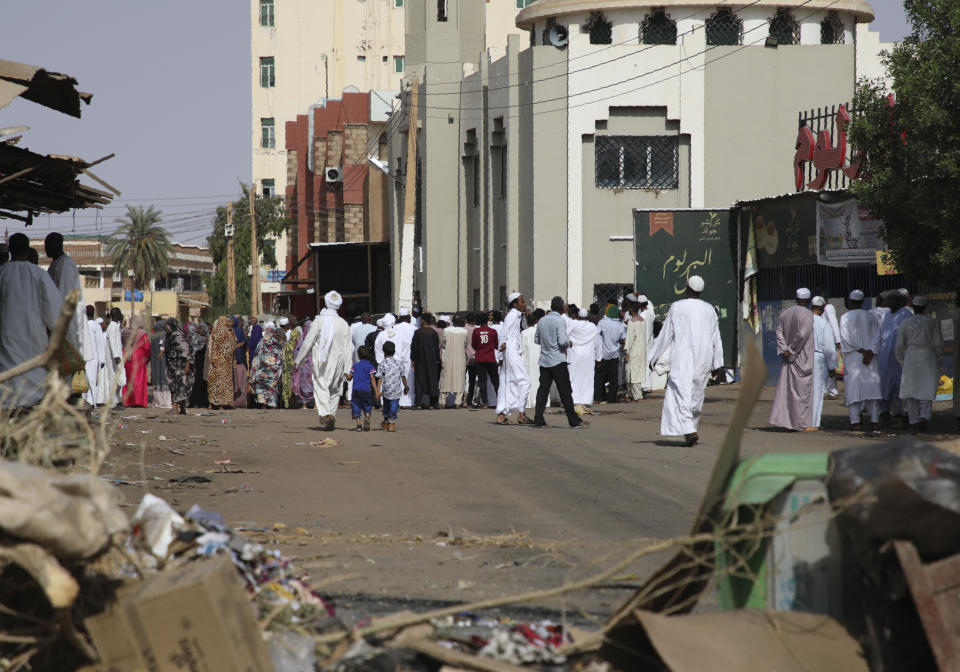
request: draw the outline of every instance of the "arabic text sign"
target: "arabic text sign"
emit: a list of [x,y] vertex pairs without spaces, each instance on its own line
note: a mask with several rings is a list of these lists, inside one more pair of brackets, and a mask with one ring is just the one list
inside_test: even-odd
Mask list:
[[881,222],[874,219],[858,207],[855,199],[851,199],[835,204],[817,203],[817,251],[818,263],[823,265],[844,266],[851,264],[875,264],[877,259],[876,251],[886,249],[881,234]]

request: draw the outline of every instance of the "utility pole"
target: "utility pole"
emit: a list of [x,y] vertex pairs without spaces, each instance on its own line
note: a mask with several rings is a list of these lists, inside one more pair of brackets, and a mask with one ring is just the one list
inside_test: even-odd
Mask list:
[[257,226],[255,214],[255,205],[256,201],[255,186],[252,182],[249,192],[250,225],[251,229],[251,267],[252,271],[251,280],[251,314],[259,318],[262,309],[260,287],[260,279],[259,262],[257,240]]
[[398,302],[399,307],[413,308],[414,248],[414,236],[417,190],[416,191],[417,173],[418,94],[419,86],[417,77],[411,77],[409,85],[411,90],[410,103],[408,114],[408,141],[406,161],[404,216],[401,238],[401,251]]
[[226,297],[227,305],[231,307],[235,305],[236,301],[235,255],[234,240],[235,231],[233,221],[232,201],[227,203],[227,219],[224,231],[225,236],[227,240],[227,276]]

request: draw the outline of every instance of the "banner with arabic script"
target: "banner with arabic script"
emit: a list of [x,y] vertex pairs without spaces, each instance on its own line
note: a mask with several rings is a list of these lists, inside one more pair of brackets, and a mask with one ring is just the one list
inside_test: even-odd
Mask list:
[[718,315],[726,366],[736,366],[736,337],[738,314],[738,274],[736,264],[737,233],[730,220],[730,212],[725,210],[684,210],[668,211],[634,210],[634,236],[637,291],[649,297],[659,319],[663,319],[672,303],[685,297],[687,279],[694,274],[704,278],[705,288],[701,298],[714,306]]
[[875,252],[886,249],[881,234],[881,222],[872,217],[858,206],[856,199],[848,199],[841,202],[830,204],[821,202],[817,202],[817,260],[820,265],[843,266],[850,264],[875,264],[877,257]]

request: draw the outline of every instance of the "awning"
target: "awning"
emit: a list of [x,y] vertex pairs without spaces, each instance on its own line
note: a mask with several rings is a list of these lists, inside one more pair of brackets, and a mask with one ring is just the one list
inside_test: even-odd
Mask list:
[[90,105],[93,94],[77,91],[77,80],[68,75],[48,71],[40,67],[0,59],[0,109],[19,96],[47,107],[78,118],[81,116],[80,101]]
[[[5,143],[0,143],[0,210],[40,213],[58,213],[77,208],[99,208],[110,203],[113,197],[111,193],[80,184],[79,175],[97,162],[89,163],[77,157],[42,155]],[[0,218],[11,214],[0,212]]]

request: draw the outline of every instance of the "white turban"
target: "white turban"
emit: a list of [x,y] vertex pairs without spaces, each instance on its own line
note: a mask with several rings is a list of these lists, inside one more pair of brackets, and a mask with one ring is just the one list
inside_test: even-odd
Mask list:
[[386,313],[381,320],[384,328],[390,328],[396,323],[396,319],[394,315],[390,313]]
[[854,289],[849,295],[849,299],[852,301],[863,301],[865,297],[864,292],[858,289]]
[[703,279],[699,276],[689,276],[687,285],[690,289],[698,293],[703,291],[705,284]]
[[624,297],[626,301],[633,302],[637,302],[638,298],[636,294],[632,293],[628,294]]
[[813,306],[824,307],[826,304],[826,299],[821,296],[813,297],[812,302],[811,302]]
[[382,329],[384,328],[383,319],[383,318],[377,319],[376,326]]
[[264,325],[265,329],[267,327],[274,327],[276,326],[275,322],[271,321],[267,321]]
[[410,309],[407,307],[401,307],[398,313],[400,317],[409,316],[410,314]]
[[926,306],[928,303],[926,298],[922,296],[915,296],[912,301],[914,306]]
[[332,309],[337,310],[342,306],[343,300],[342,296],[336,290],[332,290],[325,294],[324,298],[326,307]]
[[578,317],[583,318],[584,318],[588,317],[589,313],[587,309],[585,308],[581,308],[578,313]]
[[280,326],[285,326],[289,324],[289,319],[285,317],[281,317],[279,321]]
[[807,288],[800,288],[796,290],[796,298],[802,300],[811,299],[811,291]]
[[515,300],[521,296],[521,292],[512,292],[507,296],[506,305],[508,306],[512,304]]

